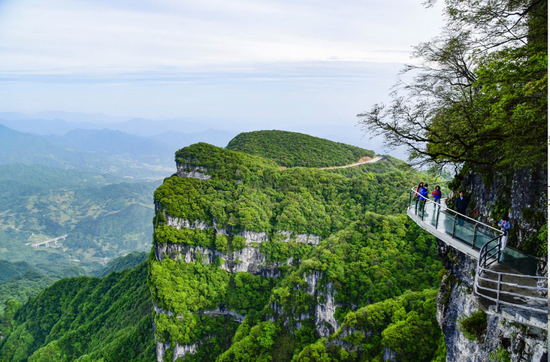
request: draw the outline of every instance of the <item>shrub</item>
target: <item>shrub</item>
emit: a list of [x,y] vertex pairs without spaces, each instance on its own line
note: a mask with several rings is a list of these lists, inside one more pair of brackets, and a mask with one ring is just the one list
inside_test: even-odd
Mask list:
[[244,237],[237,235],[233,237],[232,244],[233,251],[241,250],[242,249],[246,246],[245,239]]
[[472,342],[476,340],[480,341],[482,336],[486,333],[487,323],[487,314],[483,311],[479,311],[472,314],[468,317],[464,316],[458,319],[459,326],[460,330],[468,340]]

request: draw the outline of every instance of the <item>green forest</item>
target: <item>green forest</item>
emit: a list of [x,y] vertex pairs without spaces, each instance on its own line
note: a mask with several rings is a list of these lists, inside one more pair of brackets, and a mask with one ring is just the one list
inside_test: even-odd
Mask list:
[[6,309],[1,319],[0,329],[3,338],[0,342],[0,361],[80,361],[152,361],[155,357],[155,347],[152,330],[152,302],[147,282],[147,263],[143,263],[138,266],[121,272],[114,272],[101,279],[90,277],[69,278],[58,281],[24,304],[11,301],[6,304]]
[[[156,211],[153,243],[158,246],[174,244],[218,252],[209,264],[207,255],[198,254],[191,262],[169,257],[159,261],[152,252],[149,262],[149,282],[155,303],[163,310],[174,314],[155,313],[156,339],[169,346],[164,357],[170,361],[178,346],[195,346],[195,353],[185,355],[185,361],[347,361],[380,360],[387,346],[394,346],[395,352],[404,361],[437,361],[444,355],[441,332],[435,320],[435,295],[442,269],[434,238],[424,233],[402,213],[408,201],[407,190],[420,181],[433,181],[427,175],[402,166],[402,162],[390,157],[378,162],[348,169],[325,170],[305,167],[281,168],[277,157],[264,158],[200,143],[178,150],[175,160],[186,167],[198,167],[211,178],[205,181],[175,176],[167,178],[155,192]],[[227,259],[243,250],[259,249],[265,267],[275,265],[279,272],[275,278],[241,272],[230,273],[223,269]],[[325,302],[328,287],[336,307],[333,318],[344,329],[354,315],[363,316],[352,338],[332,328],[329,336],[321,336],[312,312]],[[167,218],[205,222],[209,227],[202,229],[177,228],[170,226]],[[246,230],[267,233],[268,241],[260,243],[247,243],[239,234]],[[430,341],[421,347],[397,348],[421,330]],[[317,245],[304,244],[294,240],[299,234],[319,235],[322,241]],[[245,318],[243,322],[207,312],[220,309],[237,313]],[[308,275],[318,275],[317,294],[308,293]],[[368,332],[372,327],[381,332],[371,339]],[[290,241],[281,240],[282,231],[289,232]],[[342,340],[333,346],[327,340]]]
[[363,157],[374,158],[374,152],[357,147],[312,136],[305,134],[293,132],[274,130],[269,131],[257,131],[245,133],[241,133],[231,140],[227,146],[226,149],[263,157],[267,159],[272,159],[280,165],[286,167],[317,167],[340,166],[358,162]]

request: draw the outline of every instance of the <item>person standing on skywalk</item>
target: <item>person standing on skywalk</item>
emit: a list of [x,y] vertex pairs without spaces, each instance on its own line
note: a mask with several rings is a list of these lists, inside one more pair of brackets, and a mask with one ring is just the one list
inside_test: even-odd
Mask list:
[[457,210],[460,215],[458,216],[458,220],[457,225],[463,226],[464,222],[464,217],[466,213],[466,209],[467,209],[469,203],[469,199],[468,198],[464,196],[464,192],[460,191],[459,197],[456,199],[455,204]]

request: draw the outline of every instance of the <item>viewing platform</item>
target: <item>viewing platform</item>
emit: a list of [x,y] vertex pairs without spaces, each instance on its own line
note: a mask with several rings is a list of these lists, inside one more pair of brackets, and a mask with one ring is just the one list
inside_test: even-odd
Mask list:
[[500,313],[515,321],[547,330],[548,300],[547,277],[536,276],[538,260],[537,258],[505,245],[507,236],[501,231],[448,208],[443,199],[438,203],[431,200],[420,200],[413,188],[410,193],[410,200],[407,210],[407,215],[423,229],[453,248],[477,260],[477,267],[474,284],[474,293],[485,310],[490,313]]

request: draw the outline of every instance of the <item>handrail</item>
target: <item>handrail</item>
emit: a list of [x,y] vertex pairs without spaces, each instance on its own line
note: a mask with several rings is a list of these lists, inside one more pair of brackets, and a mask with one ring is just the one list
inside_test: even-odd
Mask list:
[[493,230],[501,234],[505,234],[502,231],[479,221],[469,217],[456,211],[449,208],[445,205],[445,206],[439,204],[433,201],[428,199],[417,193],[416,189],[413,187],[411,190],[411,194],[418,196],[423,199],[427,203],[431,203],[436,205],[440,207],[444,207],[444,211],[450,212],[453,213],[462,218],[467,219],[471,221],[476,224],[479,224],[485,227]]
[[[507,305],[539,313],[547,313],[548,309],[548,287],[535,287],[514,283],[503,282],[503,276],[510,276],[524,278],[528,278],[537,280],[547,279],[546,277],[536,276],[529,276],[521,274],[517,274],[498,272],[487,268],[488,265],[492,264],[495,260],[488,263],[486,258],[489,254],[487,250],[490,243],[494,242],[497,238],[489,241],[482,246],[481,250],[474,282],[474,294],[478,295],[486,299],[496,302],[496,311],[499,312],[501,305]],[[546,298],[521,294],[502,290],[502,286],[509,286],[523,290],[540,291],[546,294]],[[508,295],[525,299],[526,302],[539,302],[540,308],[518,303],[513,303],[501,300],[501,295]],[[496,280],[484,278],[482,273],[491,273],[497,276]],[[496,284],[496,287],[480,286],[480,279],[490,283]],[[500,258],[501,250],[501,244],[502,240],[498,236],[498,253],[497,262]],[[496,293],[496,299],[490,296],[482,291]]]
[[[433,210],[431,224],[439,231],[440,214],[446,215],[444,219],[443,230],[451,236],[453,240],[464,242],[474,250],[479,250],[478,263],[474,283],[474,295],[496,302],[496,311],[499,312],[501,306],[511,306],[538,313],[548,313],[548,287],[538,287],[538,281],[548,279],[545,277],[496,271],[488,268],[493,264],[498,263],[504,258],[503,240],[506,236],[504,232],[467,216],[450,209],[444,204],[437,203],[424,197],[416,192],[416,186],[410,190],[409,208],[414,207],[414,214],[418,216],[423,223],[430,224],[424,221],[426,210]],[[460,218],[466,221],[471,234],[466,234],[457,227],[457,222]],[[503,277],[518,277],[518,283],[503,282]],[[523,284],[529,280],[537,282],[537,287]],[[479,248],[476,247],[476,241],[484,241],[491,238]],[[504,287],[511,287],[519,289],[513,291],[501,289]],[[489,279],[484,273],[491,274],[496,279]],[[541,297],[529,295],[527,293],[535,294],[539,293]],[[426,206],[433,203],[433,209]],[[480,285],[480,281],[484,281],[485,286]],[[508,296],[508,301],[501,299]],[[423,199],[423,204],[418,202]],[[481,227],[486,232],[480,231]],[[496,297],[490,296],[496,293]],[[510,301],[509,297],[514,298]],[[473,228],[473,237],[471,233]],[[508,247],[507,249],[514,250]]]

